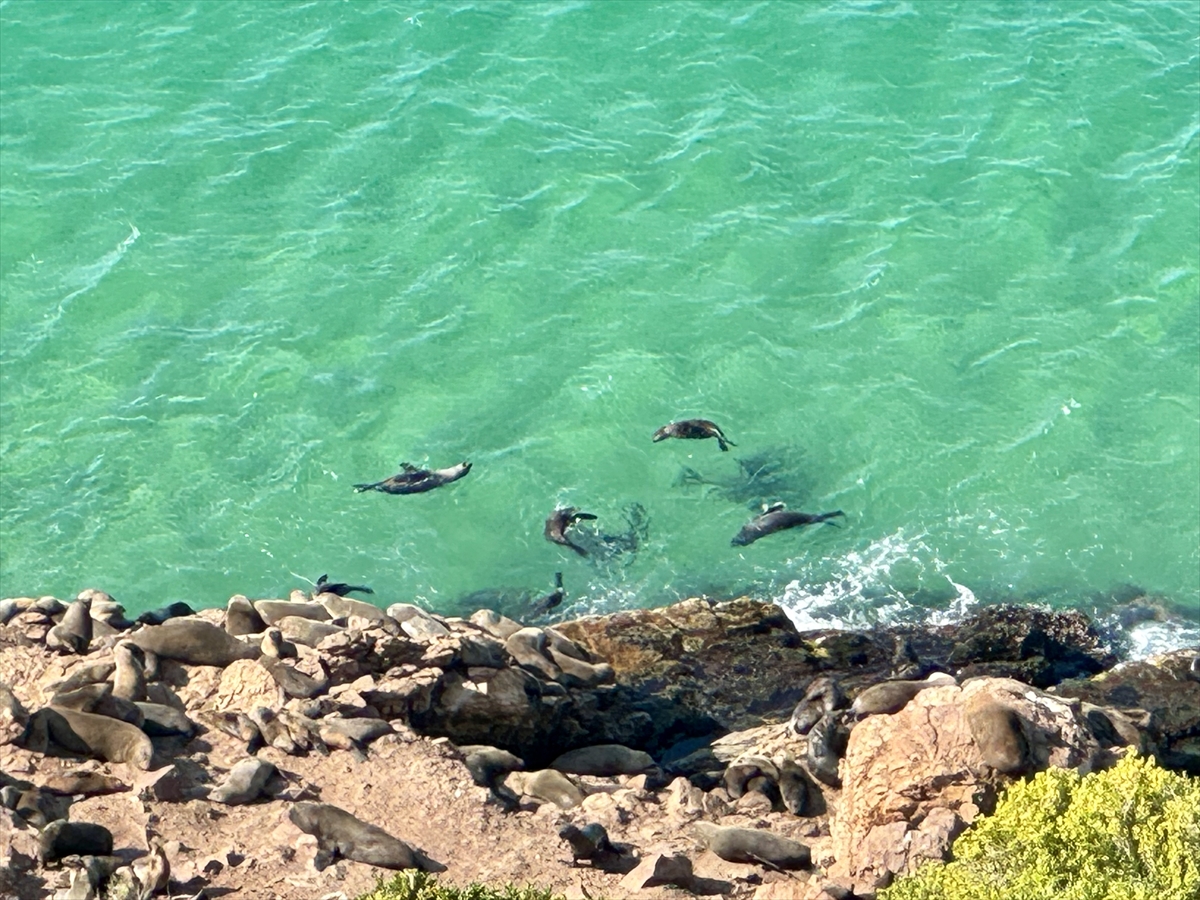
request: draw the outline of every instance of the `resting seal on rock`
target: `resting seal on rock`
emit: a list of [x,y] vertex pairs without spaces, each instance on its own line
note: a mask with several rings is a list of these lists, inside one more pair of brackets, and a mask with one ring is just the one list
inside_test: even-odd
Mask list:
[[[52,716],[64,721],[69,731],[87,746],[91,754],[109,762],[128,764],[144,771],[150,770],[153,748],[150,738],[141,729],[130,724],[105,716],[81,712],[52,705],[46,708]],[[52,718],[50,724],[51,735],[61,744],[61,725]]]
[[113,677],[113,697],[135,702],[146,700],[146,679],[141,657],[141,649],[129,641],[121,641],[114,646],[115,671]]
[[161,625],[149,626],[133,634],[129,640],[142,649],[154,653],[159,657],[196,665],[223,667],[238,659],[254,659],[260,655],[259,648],[242,642],[221,628],[200,619],[183,618],[173,620]]
[[689,439],[697,439],[716,438],[721,451],[728,451],[730,446],[737,446],[726,437],[718,426],[710,420],[702,419],[690,419],[670,423],[658,429],[652,437],[653,442],[658,442],[668,438]]
[[893,714],[898,712],[921,691],[927,688],[940,685],[952,685],[956,683],[952,675],[935,672],[924,680],[918,681],[899,680],[882,682],[866,689],[855,699],[851,707],[852,712],[861,717],[879,714]]
[[841,510],[820,514],[810,514],[785,510],[784,503],[777,503],[766,508],[763,513],[745,525],[731,541],[733,546],[744,546],[776,532],[795,527],[825,522],[835,517],[844,516]]
[[354,484],[355,493],[371,490],[392,494],[409,494],[425,492],[450,483],[462,478],[469,473],[472,464],[465,461],[456,465],[437,470],[420,469],[407,462],[401,463],[402,472],[376,483]]
[[45,643],[48,648],[78,654],[86,653],[93,636],[93,629],[91,615],[91,597],[76,600],[69,605],[59,624],[51,628],[46,635]]
[[230,634],[236,636],[260,633],[268,626],[245,595],[234,595],[228,602],[224,623],[226,631]]
[[701,821],[694,824],[694,828],[702,843],[722,859],[731,862],[764,864],[772,868],[793,869],[808,867],[811,863],[811,852],[807,846],[764,830],[720,826]]
[[966,704],[964,712],[969,728],[985,762],[999,772],[1010,775],[1024,774],[1028,769],[1030,762],[1029,745],[1020,716],[1012,709],[983,694],[975,694]]
[[340,858],[394,870],[414,868],[427,872],[444,872],[446,867],[432,860],[419,850],[396,838],[376,826],[363,822],[348,812],[329,804],[309,802],[297,802],[288,811],[289,819],[301,830],[318,838],[318,851],[314,864],[319,872]]

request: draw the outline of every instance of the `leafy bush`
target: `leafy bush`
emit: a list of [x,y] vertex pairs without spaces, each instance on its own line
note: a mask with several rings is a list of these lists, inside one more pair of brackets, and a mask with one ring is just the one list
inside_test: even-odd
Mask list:
[[953,847],[953,861],[930,863],[879,893],[882,900],[1200,900],[1200,781],[1159,768],[1152,759],[1129,754],[1111,769],[1082,777],[1070,770],[1050,769],[1007,789],[992,816],[981,819],[959,837]]
[[462,888],[439,884],[433,876],[417,870],[404,870],[393,877],[390,882],[379,881],[374,891],[361,896],[357,900],[562,900],[562,896],[549,890],[530,886],[520,887],[510,884],[497,888],[475,883]]

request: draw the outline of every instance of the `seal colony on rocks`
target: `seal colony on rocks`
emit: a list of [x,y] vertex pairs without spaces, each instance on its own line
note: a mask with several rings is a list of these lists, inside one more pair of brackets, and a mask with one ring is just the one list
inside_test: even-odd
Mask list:
[[[721,604],[695,598],[662,610],[634,610],[534,629],[483,608],[466,618],[438,616],[399,602],[375,618],[349,614],[310,624],[330,629],[314,648],[287,643],[264,619],[241,646],[271,653],[218,665],[167,658],[137,675],[137,639],[210,626],[227,641],[221,615],[248,623],[246,604],[95,641],[84,658],[45,648],[49,605],[23,607],[0,632],[0,677],[16,683],[16,692],[0,689],[0,816],[10,816],[12,840],[0,836],[0,895],[35,896],[37,891],[3,882],[9,858],[65,893],[58,872],[19,855],[54,820],[110,827],[125,861],[143,845],[125,824],[129,803],[72,800],[75,793],[129,789],[157,833],[174,838],[131,870],[143,888],[164,880],[150,871],[167,859],[174,881],[194,889],[266,891],[286,899],[368,891],[371,865],[448,865],[452,883],[522,874],[561,891],[576,876],[591,896],[624,896],[655,883],[729,895],[738,878],[772,880],[782,869],[835,860],[858,895],[878,877],[870,848],[887,848],[883,866],[895,873],[917,853],[942,854],[970,811],[962,802],[992,796],[1015,775],[1052,765],[1094,767],[1125,745],[1147,740],[1120,710],[1075,703],[1005,678],[986,677],[1058,646],[1018,626],[1034,620],[1045,634],[1067,635],[1037,612],[980,614],[963,625],[857,633],[799,633],[778,607],[746,599]],[[962,685],[928,683],[900,709],[857,720],[847,706],[893,672],[894,647],[904,635],[930,666],[973,667]],[[1200,685],[1186,678],[1190,655],[1171,676],[1171,696],[1193,696],[1200,717]],[[711,852],[697,856],[690,836],[697,818]],[[79,778],[53,757],[84,756]],[[115,685],[137,697],[142,679],[151,702],[114,697]],[[321,603],[295,604],[305,613],[343,599],[327,593]],[[1065,644],[1076,657],[1097,651],[1069,638]],[[798,876],[819,891],[824,871]],[[1089,665],[1111,666],[1116,658],[1088,655]],[[872,818],[880,796],[897,805]],[[119,718],[139,715],[143,731]],[[1180,718],[1175,735],[1193,726]]]
[[356,493],[371,490],[392,494],[411,494],[429,491],[465,477],[471,471],[471,463],[465,461],[456,465],[437,470],[421,469],[407,462],[401,463],[401,472],[379,482],[353,485]]

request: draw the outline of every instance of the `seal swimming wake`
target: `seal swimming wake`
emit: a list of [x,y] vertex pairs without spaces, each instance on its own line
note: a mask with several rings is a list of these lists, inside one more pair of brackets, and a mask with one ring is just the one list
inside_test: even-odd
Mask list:
[[380,482],[354,485],[355,493],[373,490],[391,494],[411,494],[425,492],[457,480],[468,474],[471,468],[471,463],[465,461],[456,465],[436,470],[420,469],[407,462],[401,463],[401,472]]
[[593,520],[598,518],[592,514],[580,512],[574,507],[559,507],[546,520],[544,528],[544,535],[547,540],[570,548],[582,556],[588,555],[586,550],[573,542],[566,535],[567,529],[580,520]]
[[670,423],[658,429],[652,437],[653,442],[658,442],[668,438],[693,439],[703,439],[713,437],[717,439],[721,451],[728,451],[729,446],[737,446],[725,436],[720,427],[711,421],[703,419],[691,419]]
[[764,513],[747,523],[731,541],[733,546],[745,546],[761,538],[779,531],[795,527],[824,522],[838,516],[845,516],[841,510],[816,515],[786,510],[781,502],[765,508]]

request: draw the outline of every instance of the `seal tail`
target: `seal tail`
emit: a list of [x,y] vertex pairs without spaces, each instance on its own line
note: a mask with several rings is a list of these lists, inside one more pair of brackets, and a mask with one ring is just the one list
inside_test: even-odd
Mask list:
[[838,528],[837,523],[830,521],[836,517],[843,517],[845,516],[844,512],[840,510],[835,511],[822,514],[816,518],[815,522],[824,523]]
[[364,484],[357,484],[353,485],[355,493],[371,490],[378,490],[381,482],[380,483]]
[[722,435],[717,435],[718,444],[721,451],[727,452],[731,446],[737,446],[735,443]]

